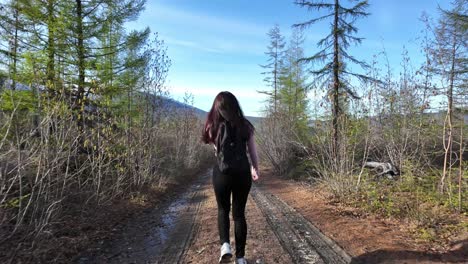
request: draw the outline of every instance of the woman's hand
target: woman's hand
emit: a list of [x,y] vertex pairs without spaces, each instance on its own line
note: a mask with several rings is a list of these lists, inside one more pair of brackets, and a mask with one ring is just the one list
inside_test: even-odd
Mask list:
[[252,165],[251,169],[251,173],[253,181],[257,181],[259,178],[259,174],[257,170],[258,169],[255,169]]

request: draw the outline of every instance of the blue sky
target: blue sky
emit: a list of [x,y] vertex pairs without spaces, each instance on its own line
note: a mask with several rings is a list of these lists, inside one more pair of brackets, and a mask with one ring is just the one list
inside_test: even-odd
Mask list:
[[[149,26],[153,32],[157,32],[166,43],[172,64],[168,78],[168,85],[170,92],[175,99],[181,100],[186,92],[193,94],[195,107],[208,111],[217,92],[229,90],[237,96],[246,115],[259,116],[264,106],[265,97],[255,91],[266,89],[260,64],[265,64],[267,58],[264,53],[269,41],[266,33],[276,22],[286,37],[290,34],[292,24],[305,21],[318,15],[294,5],[293,0],[148,0],[146,9],[135,22],[129,23],[128,28],[140,28]],[[421,55],[417,39],[425,25],[419,20],[424,11],[435,19],[438,15],[437,7],[447,8],[451,5],[449,0],[370,0],[370,16],[356,22],[359,29],[357,36],[366,38],[361,45],[350,49],[350,53],[356,57],[368,61],[385,46],[394,73],[398,76],[403,46],[408,50],[413,64],[417,66],[423,59]],[[306,40],[305,47],[306,55],[310,55],[317,51],[316,42],[328,33],[329,27],[328,22],[315,25],[305,31]]]

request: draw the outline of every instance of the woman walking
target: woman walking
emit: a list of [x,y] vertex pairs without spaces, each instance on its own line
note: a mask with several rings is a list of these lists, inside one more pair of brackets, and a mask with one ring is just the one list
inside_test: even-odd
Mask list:
[[[218,210],[218,229],[221,247],[220,263],[225,263],[230,262],[232,255],[230,243],[229,232],[230,226],[229,215],[231,204],[231,192],[232,194],[232,210],[234,222],[236,251],[236,263],[241,264],[247,264],[245,257],[245,250],[247,231],[247,225],[245,217],[245,209],[248,196],[252,182],[258,180],[258,166],[256,149],[254,137],[254,126],[245,118],[238,102],[234,95],[229,92],[221,92],[216,97],[207,118],[202,136],[203,142],[207,144],[213,144],[217,158],[217,164],[213,169],[212,181],[216,198]],[[247,149],[250,156],[251,165],[247,157]]]

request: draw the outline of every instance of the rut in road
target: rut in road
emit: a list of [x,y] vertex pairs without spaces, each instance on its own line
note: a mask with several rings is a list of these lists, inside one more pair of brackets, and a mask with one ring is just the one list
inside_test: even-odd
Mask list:
[[267,220],[283,247],[290,255],[294,262],[298,264],[307,263],[329,263],[338,264],[351,262],[351,257],[332,240],[328,238],[299,213],[273,194],[268,193],[255,186],[251,192],[252,197],[261,209]]

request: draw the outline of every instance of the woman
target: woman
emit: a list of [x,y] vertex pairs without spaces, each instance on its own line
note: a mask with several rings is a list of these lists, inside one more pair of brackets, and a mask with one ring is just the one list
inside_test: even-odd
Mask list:
[[[238,102],[234,95],[229,92],[221,92],[216,97],[207,118],[202,137],[203,142],[207,144],[213,144],[218,161],[218,165],[214,166],[213,171],[212,181],[217,202],[218,212],[218,226],[221,248],[220,264],[229,262],[232,256],[229,235],[230,221],[229,223],[230,198],[232,192],[232,202],[233,216],[235,228],[236,256],[236,263],[241,264],[245,264],[248,262],[244,259],[247,230],[247,226],[245,216],[245,209],[248,196],[252,182],[252,178],[255,182],[259,178],[257,156],[254,135],[254,126],[245,118]],[[221,164],[229,161],[223,161],[228,155],[222,152],[226,150],[223,148],[224,141],[229,137],[235,138],[240,147],[236,148],[236,157],[241,157],[241,161],[245,158],[245,162],[238,162],[234,170],[225,171]],[[246,154],[247,145],[250,156],[251,164],[250,166]],[[221,172],[221,168],[225,173]]]

